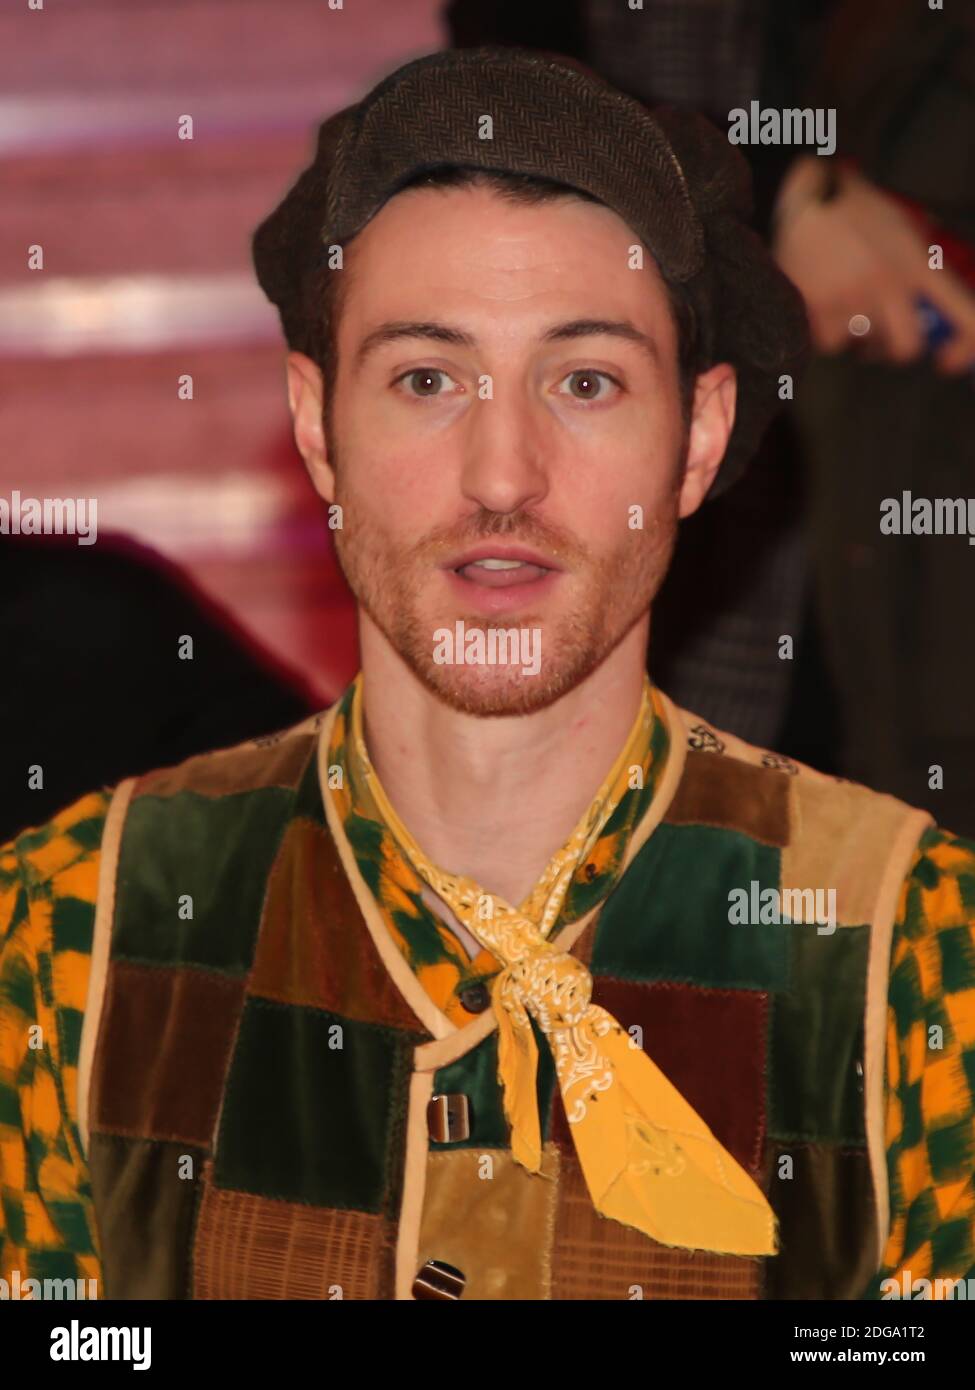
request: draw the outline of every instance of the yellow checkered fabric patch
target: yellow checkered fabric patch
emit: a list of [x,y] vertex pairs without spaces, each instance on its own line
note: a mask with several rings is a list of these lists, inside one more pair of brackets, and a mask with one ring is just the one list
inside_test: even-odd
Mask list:
[[90,963],[101,837],[110,793],[89,793],[39,829],[27,831],[0,851],[0,1276],[10,1282],[14,1270],[25,1279],[101,1279],[89,1177],[77,1127],[77,1069]]
[[888,1022],[886,1142],[890,1185],[891,1230],[879,1279],[894,1278],[902,1290],[916,1280],[975,1278],[975,842],[932,827],[921,838],[911,870],[901,892],[891,963]]

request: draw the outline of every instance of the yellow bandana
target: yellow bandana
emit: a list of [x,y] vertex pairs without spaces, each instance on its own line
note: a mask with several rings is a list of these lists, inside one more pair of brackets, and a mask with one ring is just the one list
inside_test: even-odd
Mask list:
[[532,1015],[550,1045],[570,1131],[594,1206],[603,1215],[640,1230],[664,1245],[742,1255],[775,1254],[775,1216],[759,1187],[717,1139],[687,1101],[606,1010],[590,1002],[593,981],[583,962],[545,939],[558,918],[568,887],[583,857],[589,853],[627,788],[630,768],[645,761],[654,717],[649,679],[645,678],[641,707],[623,749],[585,816],[518,909],[496,895],[486,894],[474,880],[443,871],[429,861],[390,805],[367,754],[362,726],[360,673],[352,703],[352,734],[365,778],[386,824],[419,875],[452,909],[458,919],[504,966],[493,982],[492,999],[499,1029],[499,1073],[514,1159],[533,1173],[541,1168],[541,1140],[536,1098],[537,1047],[528,1016]]

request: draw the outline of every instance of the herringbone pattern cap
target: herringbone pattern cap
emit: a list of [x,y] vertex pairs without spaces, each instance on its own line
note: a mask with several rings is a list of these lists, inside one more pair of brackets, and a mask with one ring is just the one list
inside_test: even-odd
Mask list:
[[[747,163],[714,126],[694,113],[646,107],[571,60],[532,50],[491,46],[439,52],[414,60],[384,79],[361,101],[336,113],[320,126],[315,159],[253,236],[253,256],[258,282],[279,311],[288,347],[314,355],[317,329],[308,312],[313,277],[320,272],[328,246],[345,245],[413,174],[445,163],[524,173],[558,180],[593,195],[622,217],[649,249],[664,275],[680,287],[695,311],[700,369],[729,360],[738,370],[738,412],[726,456],[709,496],[717,496],[739,477],[779,404],[779,376],[800,376],[809,346],[803,301],[751,227],[751,184]],[[491,138],[482,138],[484,116],[492,117]]]

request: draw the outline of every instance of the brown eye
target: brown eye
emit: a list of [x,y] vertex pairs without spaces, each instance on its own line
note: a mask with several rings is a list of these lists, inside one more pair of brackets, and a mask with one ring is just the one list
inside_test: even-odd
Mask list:
[[565,379],[570,385],[570,392],[578,400],[592,401],[603,400],[611,393],[607,390],[601,390],[604,383],[617,384],[607,373],[587,369],[571,372]]
[[417,387],[416,394],[425,395],[432,395],[437,394],[438,377],[443,374],[436,370],[419,369],[409,374],[409,378]]
[[578,372],[572,374],[572,379],[576,384],[576,389],[581,396],[588,399],[599,395],[599,380],[594,374]]
[[444,369],[421,368],[410,370],[397,379],[396,386],[403,382],[408,383],[408,393],[418,399],[427,398],[434,398],[442,394],[447,394],[446,390],[442,389],[442,381],[450,382],[454,381]]

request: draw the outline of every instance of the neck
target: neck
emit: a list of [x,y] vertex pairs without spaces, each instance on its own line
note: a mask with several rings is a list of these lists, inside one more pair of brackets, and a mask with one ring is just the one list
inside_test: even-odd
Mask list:
[[629,632],[609,656],[585,681],[544,709],[528,715],[482,718],[452,709],[437,698],[414,675],[367,616],[360,609],[360,645],[363,680],[363,727],[369,756],[389,801],[426,855],[444,870],[474,878],[483,889],[519,906],[582,817],[622,749],[638,712],[645,673],[649,614]]

